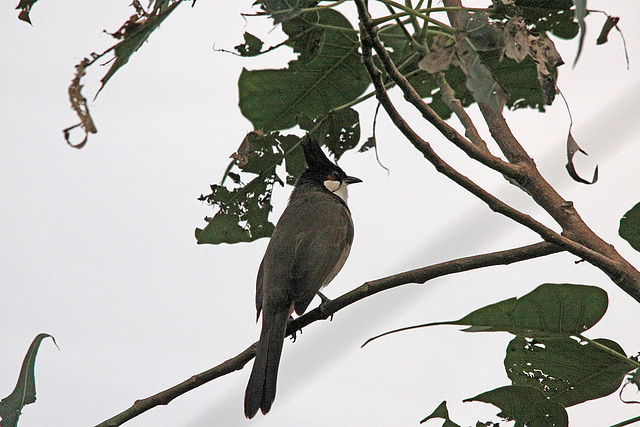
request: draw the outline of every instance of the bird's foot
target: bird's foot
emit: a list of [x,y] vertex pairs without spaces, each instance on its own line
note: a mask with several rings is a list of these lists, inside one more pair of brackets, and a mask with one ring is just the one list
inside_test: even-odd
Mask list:
[[[297,335],[298,331],[302,334],[302,329],[298,329],[300,330],[295,330],[291,333],[291,338],[292,342],[295,342],[297,338]],[[294,320],[293,316],[290,316],[288,320],[290,323],[293,319]]]

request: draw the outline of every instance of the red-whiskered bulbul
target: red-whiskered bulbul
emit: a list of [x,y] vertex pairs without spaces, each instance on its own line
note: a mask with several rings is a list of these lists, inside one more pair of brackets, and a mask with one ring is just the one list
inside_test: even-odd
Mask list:
[[279,220],[270,240],[258,272],[256,286],[256,305],[258,316],[262,313],[262,329],[253,367],[245,394],[244,407],[245,417],[252,418],[260,408],[263,414],[268,413],[275,398],[278,368],[288,320],[294,311],[299,315],[303,314],[315,295],[333,279],[343,266],[349,254],[354,234],[354,228],[347,202],[347,185],[363,181],[357,178],[349,176],[339,167],[328,159],[316,141],[307,135],[301,140],[307,167],[296,183],[286,208]]

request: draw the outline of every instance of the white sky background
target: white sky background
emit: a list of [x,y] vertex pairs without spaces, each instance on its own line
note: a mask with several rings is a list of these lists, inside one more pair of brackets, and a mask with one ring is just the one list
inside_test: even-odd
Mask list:
[[[0,290],[0,397],[12,391],[28,344],[40,331],[54,335],[61,351],[45,340],[36,363],[38,400],[24,409],[20,426],[85,426],[99,423],[144,398],[236,355],[259,337],[254,305],[255,275],[268,240],[239,245],[197,246],[193,232],[213,210],[196,199],[221,177],[229,157],[252,126],[237,109],[237,79],[242,68],[283,67],[292,56],[287,51],[251,60],[213,51],[212,46],[229,49],[241,42],[243,30],[265,36],[271,26],[255,18],[246,23],[239,13],[250,11],[251,1],[198,1],[195,8],[182,4],[89,106],[99,131],[81,151],[66,146],[61,130],[77,121],[67,101],[67,89],[80,58],[114,43],[102,30],[115,31],[132,13],[128,0],[106,2],[79,0],[42,0],[31,12],[33,27],[17,20],[14,0],[0,3]],[[276,401],[270,414],[245,421],[242,410],[243,395],[251,364],[132,420],[127,426],[415,425],[446,398],[453,419],[464,425],[488,419],[498,411],[490,405],[460,401],[509,382],[501,365],[509,334],[466,334],[452,327],[430,328],[392,336],[359,349],[368,337],[393,328],[423,322],[456,319],[483,305],[527,293],[543,282],[595,284],[608,290],[610,311],[587,335],[615,339],[629,354],[638,352],[640,306],[595,269],[566,254],[504,267],[495,267],[432,281],[425,286],[409,285],[364,300],[335,315],[333,322],[320,322],[306,328],[295,344],[285,343]],[[514,131],[548,179],[567,199],[573,200],[586,222],[637,266],[640,256],[617,236],[618,219],[639,200],[640,34],[636,29],[640,14],[635,1],[590,1],[589,6],[620,17],[632,64],[628,72],[618,32],[611,32],[609,45],[594,46],[604,16],[589,16],[586,46],[576,69],[571,69],[577,42],[555,41],[566,63],[560,70],[559,84],[573,111],[575,138],[590,156],[577,167],[588,178],[597,162],[601,178],[594,187],[574,183],[566,174],[565,140],[569,121],[560,99],[545,114],[521,111],[506,114]],[[325,293],[333,298],[371,279],[457,257],[535,243],[537,236],[510,223],[440,175],[397,133],[383,112],[378,121],[379,155],[391,174],[378,167],[373,153],[345,155],[340,166],[365,182],[352,187],[350,205],[357,229],[350,260]],[[546,220],[527,198],[494,174],[486,173],[447,146],[442,137],[410,113],[416,129],[470,176],[520,208]],[[571,425],[608,425],[637,415],[637,405],[623,405],[614,396],[569,409]],[[363,139],[370,135],[374,100],[360,106]],[[85,95],[91,99],[106,67],[89,74]],[[276,189],[274,213],[282,212],[290,189]],[[272,41],[281,37],[277,28],[265,37]]]

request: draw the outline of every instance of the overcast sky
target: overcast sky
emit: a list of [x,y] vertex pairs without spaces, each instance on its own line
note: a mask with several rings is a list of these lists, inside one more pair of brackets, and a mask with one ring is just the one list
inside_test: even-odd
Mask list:
[[[237,79],[242,68],[281,68],[292,56],[289,50],[250,60],[214,51],[240,44],[245,29],[277,42],[283,36],[266,21],[242,19],[253,1],[198,1],[194,8],[182,4],[89,106],[99,131],[81,151],[66,146],[61,131],[77,121],[68,104],[67,89],[80,59],[114,42],[103,30],[114,31],[131,15],[130,1],[42,0],[31,11],[32,26],[16,20],[15,0],[0,4],[0,206],[0,396],[7,396],[14,386],[22,360],[31,340],[41,331],[54,335],[61,351],[45,340],[36,359],[38,402],[25,408],[19,426],[87,426],[99,423],[144,398],[233,357],[258,338],[254,304],[255,274],[268,241],[264,239],[250,244],[197,246],[193,232],[213,210],[196,199],[219,181],[233,151],[252,126],[238,111]],[[483,305],[527,293],[544,282],[597,284],[609,293],[610,312],[586,335],[614,339],[630,354],[638,352],[640,306],[591,266],[565,254],[505,267],[497,267],[436,280],[423,286],[409,285],[369,298],[335,315],[333,322],[319,322],[306,328],[295,344],[285,343],[277,398],[270,414],[245,421],[241,405],[250,367],[219,379],[132,420],[126,426],[159,426],[414,425],[446,399],[453,419],[464,425],[488,419],[498,411],[493,406],[460,400],[509,383],[501,363],[509,334],[467,334],[447,326],[394,335],[359,349],[367,338],[390,329],[422,322],[456,319]],[[588,6],[620,16],[632,67],[627,71],[619,33],[611,32],[609,45],[594,46],[604,15],[589,16],[586,45],[576,69],[570,68],[577,48],[575,41],[555,41],[567,65],[560,69],[559,86],[569,102],[574,119],[573,136],[590,155],[577,163],[581,174],[588,177],[597,163],[601,177],[595,186],[574,183],[566,174],[565,140],[569,122],[565,106],[558,99],[545,115],[530,111],[506,112],[514,131],[550,182],[575,205],[588,224],[638,267],[640,255],[617,236],[618,220],[640,200],[640,120],[640,32],[640,11],[634,1],[591,1]],[[325,293],[333,298],[371,279],[459,257],[537,242],[539,237],[501,217],[435,172],[381,114],[378,120],[379,157],[391,174],[379,167],[372,152],[346,154],[340,163],[344,170],[365,180],[349,192],[356,232],[350,259]],[[442,137],[410,112],[415,128],[462,171],[506,200],[549,224],[548,218],[501,178],[483,171],[447,145]],[[637,415],[637,405],[623,405],[615,395],[568,410],[573,425],[608,425]],[[374,100],[360,106],[363,139],[370,135]],[[106,69],[97,67],[87,76],[85,94],[91,100]],[[274,219],[283,211],[290,188],[275,190]]]

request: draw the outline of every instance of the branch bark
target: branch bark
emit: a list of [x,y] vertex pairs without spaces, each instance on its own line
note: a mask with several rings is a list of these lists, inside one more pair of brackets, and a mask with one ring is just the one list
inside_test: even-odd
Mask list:
[[[368,282],[337,298],[324,302],[318,307],[291,321],[287,328],[287,337],[306,326],[317,321],[326,319],[345,307],[374,294],[406,284],[423,284],[432,279],[452,274],[495,265],[504,265],[545,256],[563,251],[561,247],[546,242],[500,251],[456,259],[433,265],[400,273]],[[239,354],[210,369],[195,375],[176,385],[146,398],[136,400],[132,406],[122,412],[99,424],[95,427],[116,427],[153,408],[160,405],[166,405],[174,399],[200,386],[217,378],[242,369],[255,355],[258,343],[255,342]]]

